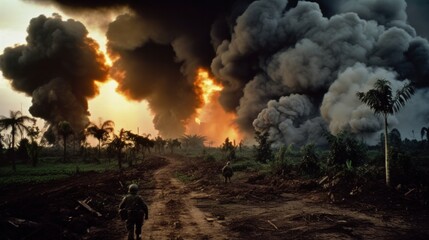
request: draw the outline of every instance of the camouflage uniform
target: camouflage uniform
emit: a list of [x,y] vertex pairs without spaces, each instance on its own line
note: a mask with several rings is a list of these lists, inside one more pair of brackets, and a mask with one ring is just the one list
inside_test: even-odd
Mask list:
[[144,219],[148,220],[148,208],[146,204],[143,200],[137,193],[137,186],[134,191],[133,186],[130,186],[129,194],[125,196],[119,206],[120,209],[127,209],[127,215],[126,226],[128,233],[128,240],[134,240],[134,229],[135,231],[136,239],[141,239],[141,235],[142,227]]

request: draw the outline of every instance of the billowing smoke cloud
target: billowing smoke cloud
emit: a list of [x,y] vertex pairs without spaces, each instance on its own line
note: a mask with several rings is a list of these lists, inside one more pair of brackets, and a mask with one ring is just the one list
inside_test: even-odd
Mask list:
[[[356,92],[368,90],[376,78],[385,78],[397,87],[409,80],[418,88],[416,96],[420,101],[427,101],[429,96],[424,94],[429,86],[429,44],[407,21],[407,2],[403,0],[332,0],[292,1],[283,0],[203,1],[91,1],[45,0],[70,9],[96,10],[124,6],[129,8],[130,13],[119,17],[110,24],[107,34],[111,53],[117,57],[111,72],[118,79],[120,91],[135,100],[147,99],[155,116],[154,123],[163,135],[176,135],[183,131],[183,126],[201,104],[194,82],[197,67],[210,67],[217,79],[225,86],[218,100],[226,110],[237,113],[237,122],[242,130],[250,133],[255,130],[269,131],[274,145],[289,144],[322,143],[320,129],[326,128],[333,133],[348,130],[362,136],[368,136],[382,129],[379,121],[356,97]],[[414,109],[420,120],[427,119],[428,107]],[[401,126],[401,113],[389,120],[391,127]]]
[[0,58],[0,67],[6,79],[10,79],[13,88],[32,97],[32,105],[29,110],[33,116],[42,118],[53,125],[63,120],[69,121],[76,130],[82,129],[88,122],[88,106],[87,99],[95,96],[98,91],[93,81],[105,81],[109,69],[104,64],[104,57],[97,52],[98,45],[91,39],[87,37],[87,31],[82,23],[72,20],[63,21],[60,16],[46,17],[42,15],[32,19],[28,28],[27,44],[13,47],[6,48]]
[[[363,136],[379,131],[382,126],[367,107],[358,101],[355,92],[369,89],[374,77],[385,78],[393,82],[409,79],[419,88],[428,87],[429,47],[427,40],[416,36],[416,32],[406,21],[406,3],[402,1],[342,1],[328,9],[338,11],[328,18],[315,2],[298,2],[296,6],[286,10],[288,1],[278,0],[253,2],[237,20],[231,40],[225,40],[217,50],[217,55],[212,64],[212,71],[221,79],[227,82],[225,95],[233,105],[227,107],[238,108],[238,119],[249,119],[238,123],[247,123],[253,120],[253,126],[260,131],[268,131],[275,145],[287,143],[302,144],[306,142],[319,142],[319,137],[314,135],[310,136],[301,131],[303,124],[309,121],[316,124],[305,125],[312,129],[328,126],[330,132],[337,133],[342,130],[349,130]],[[295,94],[309,99],[317,113],[303,114],[298,110],[292,110],[290,114],[284,113],[278,109],[301,109],[289,106],[285,108],[285,103],[297,98]],[[252,72],[256,75],[265,74],[263,84],[257,84],[245,75]],[[359,89],[350,79],[354,74],[361,74]],[[230,95],[236,97],[237,92],[243,94],[240,101],[228,97],[232,90],[237,91]],[[264,91],[261,86],[276,86],[276,91]],[[245,103],[251,103],[252,111],[239,111],[249,106]],[[272,101],[267,101],[259,96],[270,96]],[[263,99],[269,104],[262,108]],[[398,122],[391,118],[391,126]],[[238,72],[247,68],[244,75]],[[421,109],[421,114],[426,114],[427,110]],[[262,90],[263,94],[253,94]]]
[[[145,22],[140,16],[123,15],[111,24],[108,32],[109,44],[109,49],[113,55],[119,57],[112,67],[112,74],[119,83],[118,90],[130,98],[136,100],[146,99],[155,116],[153,121],[156,129],[165,137],[177,137],[184,134],[187,119],[195,113],[195,109],[202,104],[193,81],[197,68],[209,60],[198,58],[194,51],[210,48],[210,46],[201,46],[209,41],[198,41],[185,35],[181,36],[176,33],[157,32],[158,27]],[[123,77],[117,75],[124,73]]]
[[[392,85],[392,91],[394,92],[404,84],[399,82],[395,72],[388,71],[382,68],[372,68],[358,63],[348,68],[338,76],[338,78],[330,87],[328,91],[325,95],[320,109],[322,117],[329,122],[329,129],[331,133],[336,134],[344,130],[354,133],[363,133],[367,132],[372,133],[378,131],[383,125],[382,119],[376,117],[372,111],[358,100],[356,96],[356,92],[366,92],[373,88],[375,82],[379,79],[389,79]],[[388,125],[397,123],[396,118],[392,117],[388,120]]]
[[211,37],[220,39],[229,33],[224,31],[228,20],[217,22],[218,31],[212,30],[212,26],[219,16],[224,14],[231,4],[244,5],[246,1],[240,1],[244,4],[232,3],[226,0],[197,2],[193,1],[131,1],[53,1],[70,11],[70,9],[86,11],[93,9],[99,11],[110,7],[114,8],[125,6],[129,8],[129,14],[122,15],[109,25],[107,33],[109,53],[117,59],[112,66],[111,74],[119,83],[118,90],[131,99],[139,101],[144,99],[148,101],[151,110],[155,116],[153,121],[156,129],[165,137],[177,137],[184,134],[185,126],[198,107],[202,106],[202,100],[198,93],[199,89],[195,86],[194,81],[198,67],[209,67],[212,59],[215,55],[214,45],[215,41],[211,42]]
[[[325,129],[325,123],[318,114],[313,104],[307,96],[295,94],[288,95],[290,96],[281,97],[278,101],[272,100],[268,102],[267,107],[260,112],[257,119],[253,123],[256,129],[264,130],[268,129],[271,139],[274,140],[274,147],[280,147],[285,144],[289,145],[291,144],[301,146],[308,143],[321,144],[325,143],[325,139],[323,137],[323,132]],[[310,138],[312,142],[308,142]],[[295,136],[292,138],[288,136]]]

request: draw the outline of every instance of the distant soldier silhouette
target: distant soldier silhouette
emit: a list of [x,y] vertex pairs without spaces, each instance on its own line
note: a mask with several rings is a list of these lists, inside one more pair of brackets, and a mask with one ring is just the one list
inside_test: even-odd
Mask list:
[[222,174],[224,177],[225,183],[227,183],[229,181],[231,184],[231,178],[233,175],[233,170],[231,166],[230,167],[230,162],[228,161],[224,167],[222,169]]
[[[126,214],[126,226],[128,233],[128,240],[141,239],[142,226],[144,221],[148,219],[148,208],[146,204],[141,197],[137,194],[138,190],[138,185],[134,184],[130,184],[128,191],[128,194],[124,197],[119,206],[121,218],[125,218]],[[135,234],[136,238],[134,238],[134,230]]]

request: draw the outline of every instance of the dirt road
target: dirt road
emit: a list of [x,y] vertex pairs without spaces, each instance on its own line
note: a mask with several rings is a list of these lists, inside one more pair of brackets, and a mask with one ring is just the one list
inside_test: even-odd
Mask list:
[[220,239],[229,239],[225,233],[224,227],[212,219],[195,206],[196,202],[193,198],[194,193],[186,189],[184,184],[174,177],[179,168],[179,162],[171,158],[167,158],[169,163],[161,169],[155,172],[154,177],[156,184],[155,194],[152,199],[152,203],[149,207],[150,211],[150,219],[145,224],[143,230],[143,240],[168,239]]
[[[252,184],[247,183],[248,176],[236,176],[232,184],[224,184],[216,173],[217,169],[211,163],[207,165],[201,164],[200,160],[193,161],[169,157],[167,159],[169,163],[153,175],[156,181],[156,190],[150,206],[150,219],[144,226],[144,240],[161,239],[257,239],[426,239],[429,235],[427,228],[427,221],[416,221],[410,222],[410,216],[415,213],[399,210],[386,211],[365,207],[329,204],[321,195],[326,194],[317,191],[289,192],[279,191],[271,186]],[[184,184],[176,178],[176,173],[191,168],[192,174],[203,176],[194,183]],[[194,167],[200,165],[199,169]]]

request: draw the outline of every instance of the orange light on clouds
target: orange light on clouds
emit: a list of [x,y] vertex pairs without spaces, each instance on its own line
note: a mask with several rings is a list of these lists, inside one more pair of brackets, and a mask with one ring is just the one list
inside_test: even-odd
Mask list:
[[188,134],[196,134],[206,136],[208,141],[206,144],[217,146],[221,144],[227,137],[232,140],[234,140],[238,143],[242,138],[235,123],[234,125],[235,114],[226,112],[219,103],[218,100],[220,92],[224,87],[216,83],[213,78],[210,77],[208,71],[200,68],[197,73],[195,84],[199,90],[199,93],[203,103],[203,106],[197,110],[193,121],[189,122],[186,130]]
[[[111,120],[115,122],[115,134],[121,129],[130,130],[134,133],[145,134],[150,134],[155,137],[158,133],[158,132],[154,127],[152,122],[153,116],[150,111],[146,101],[137,102],[128,100],[127,98],[116,91],[118,84],[115,80],[109,79],[106,83],[96,82],[96,84],[99,90],[99,95],[88,101],[90,115],[90,121],[97,124],[99,123],[99,119],[102,119],[102,121]],[[110,55],[106,53],[106,48],[101,46],[93,45],[96,50],[104,56],[105,64],[109,67],[111,67],[113,62]],[[125,76],[125,72],[117,73],[113,78],[122,78]],[[98,37],[96,35],[92,36],[97,39],[97,42],[104,42],[105,39]]]
[[136,134],[138,130],[140,134],[150,134],[153,136],[157,136],[157,131],[154,129],[152,121],[153,116],[150,112],[148,105],[146,101],[139,102],[129,101],[123,96],[116,92],[118,84],[115,80],[110,80],[105,83],[96,83],[99,88],[99,95],[93,99],[89,101],[89,111],[91,114],[90,118],[91,122],[98,124],[100,118],[104,120],[111,120],[115,122],[115,133],[121,129],[130,130]]

